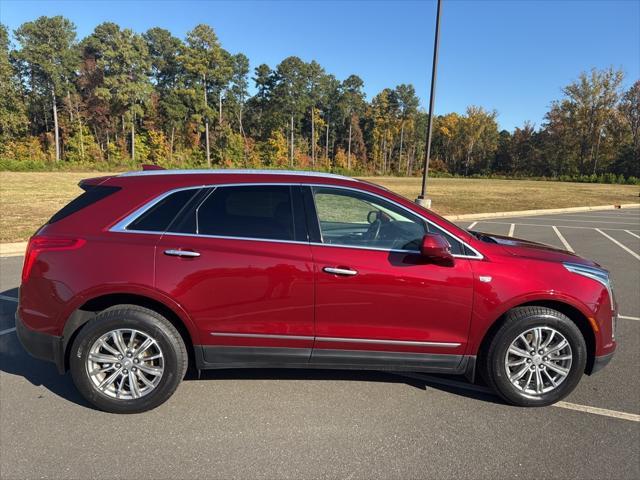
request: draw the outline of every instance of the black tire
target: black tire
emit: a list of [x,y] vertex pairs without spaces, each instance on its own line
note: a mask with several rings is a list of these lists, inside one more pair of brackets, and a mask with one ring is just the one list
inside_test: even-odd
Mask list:
[[[571,393],[577,385],[583,375],[587,359],[587,350],[584,338],[580,330],[574,322],[562,313],[549,308],[536,306],[514,308],[506,314],[505,322],[498,328],[490,342],[484,358],[483,375],[487,384],[495,390],[503,399],[512,404],[526,407],[547,406],[559,401]],[[530,394],[520,390],[510,381],[505,363],[507,352],[511,344],[518,336],[535,327],[550,327],[563,335],[571,348],[572,359],[569,372],[561,383],[551,391],[538,394]]]
[[[176,329],[166,318],[154,311],[135,305],[117,305],[101,312],[93,319],[83,326],[74,341],[69,354],[70,369],[74,383],[83,397],[98,409],[112,413],[138,413],[150,410],[160,405],[170,398],[183,378],[187,369],[188,356],[184,342]],[[105,395],[91,380],[86,364],[90,348],[101,336],[115,329],[128,329],[128,328],[140,331],[152,337],[158,344],[164,357],[164,370],[158,383],[149,393],[138,398],[120,399]]]

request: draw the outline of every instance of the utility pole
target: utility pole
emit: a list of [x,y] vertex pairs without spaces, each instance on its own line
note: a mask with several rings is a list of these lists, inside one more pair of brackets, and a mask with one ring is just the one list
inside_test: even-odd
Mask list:
[[426,144],[421,193],[416,200],[416,203],[426,208],[431,208],[431,199],[426,198],[426,190],[431,147],[433,116],[437,70],[439,42],[439,32],[442,0],[437,0],[437,9],[433,59],[432,70],[430,94]]

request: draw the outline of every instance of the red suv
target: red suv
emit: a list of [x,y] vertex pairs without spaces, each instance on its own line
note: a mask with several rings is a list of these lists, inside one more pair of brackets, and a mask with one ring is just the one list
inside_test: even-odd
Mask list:
[[266,171],[187,171],[153,170],[85,180],[79,184],[85,192],[57,213],[30,240],[25,259],[16,324],[21,343],[33,356],[55,362],[61,374],[69,368],[77,388],[96,408],[128,414],[152,409],[171,397],[191,363],[196,369],[247,368],[261,367],[362,369],[463,374],[472,382],[480,374],[506,401],[523,406],[549,405],[571,393],[584,373],[591,374],[608,363],[616,347],[614,334],[617,311],[607,271],[579,256],[540,244],[465,230],[379,186],[343,176],[306,172]]

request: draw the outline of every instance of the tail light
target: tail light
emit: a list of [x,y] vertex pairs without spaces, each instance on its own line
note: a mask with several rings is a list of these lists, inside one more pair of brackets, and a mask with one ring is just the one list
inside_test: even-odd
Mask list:
[[87,242],[80,238],[58,237],[34,236],[29,241],[27,248],[21,277],[22,283],[25,283],[29,277],[33,266],[39,254],[45,251],[54,251],[73,250],[81,247]]

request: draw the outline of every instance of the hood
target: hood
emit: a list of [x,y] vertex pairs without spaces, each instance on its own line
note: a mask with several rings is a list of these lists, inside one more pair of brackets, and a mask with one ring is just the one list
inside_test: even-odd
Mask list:
[[493,243],[498,245],[508,254],[516,257],[555,262],[568,262],[599,267],[597,263],[583,258],[571,252],[544,244],[522,239],[505,236],[475,232],[481,240],[489,243]]

